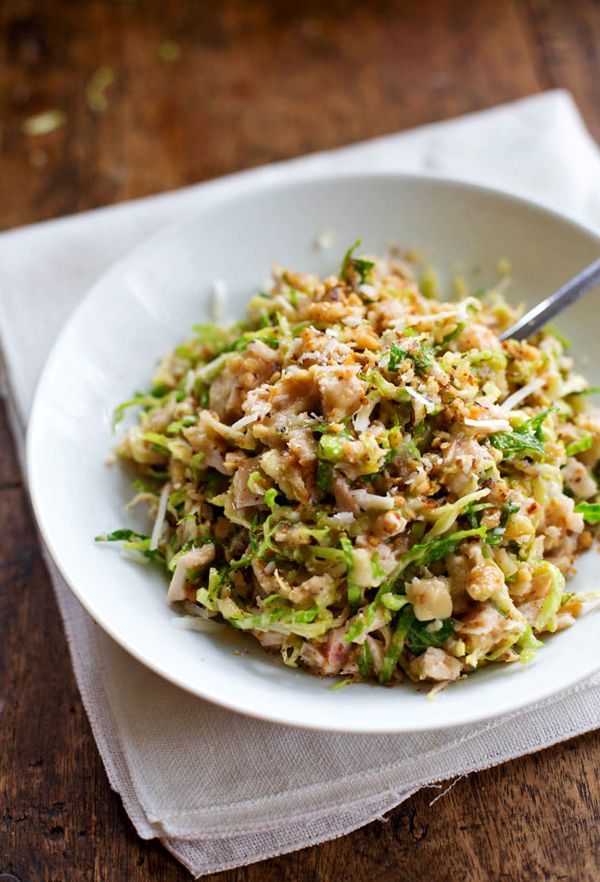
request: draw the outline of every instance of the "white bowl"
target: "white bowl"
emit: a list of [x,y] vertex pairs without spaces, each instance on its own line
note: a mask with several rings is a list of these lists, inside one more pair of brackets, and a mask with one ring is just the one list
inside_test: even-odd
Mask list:
[[[293,671],[262,651],[252,638],[230,636],[226,627],[211,635],[175,629],[173,611],[166,605],[166,579],[155,569],[125,559],[114,546],[94,544],[94,535],[123,526],[148,527],[142,516],[122,510],[131,493],[130,478],[121,467],[108,468],[104,461],[114,443],[110,419],[115,406],[149,383],[157,357],[185,337],[192,324],[209,320],[212,284],[216,277],[225,280],[229,293],[228,318],[241,317],[248,297],[264,283],[273,261],[294,268],[327,273],[336,267],[345,248],[361,235],[364,249],[377,253],[394,244],[417,249],[448,278],[456,269],[477,275],[477,285],[496,281],[498,258],[510,257],[514,279],[511,298],[536,302],[600,253],[600,238],[581,226],[529,203],[493,191],[445,180],[391,175],[315,178],[281,186],[248,185],[238,197],[212,200],[203,210],[159,235],[114,267],[94,286],[65,327],[48,360],[36,394],[28,436],[28,470],[35,513],[52,557],[75,595],[103,629],[138,660],[191,693],[243,713],[286,724],[346,732],[397,732],[444,728],[499,715],[563,690],[600,668],[600,614],[588,614],[574,627],[551,638],[531,665],[491,666],[446,690],[431,702],[411,684],[389,689],[363,683],[332,692],[332,681]],[[600,379],[598,330],[591,298],[570,309],[560,323],[593,382]],[[571,590],[597,588],[600,560],[595,550],[580,559]],[[325,230],[335,231],[335,249],[316,251],[315,238]]]

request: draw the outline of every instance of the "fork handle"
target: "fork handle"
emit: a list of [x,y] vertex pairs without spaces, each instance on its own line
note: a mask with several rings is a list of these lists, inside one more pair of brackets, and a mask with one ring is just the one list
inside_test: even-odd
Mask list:
[[586,292],[600,282],[600,257],[599,257],[555,292],[524,314],[520,320],[498,336],[501,341],[508,339],[524,340],[533,335],[565,308],[575,302]]

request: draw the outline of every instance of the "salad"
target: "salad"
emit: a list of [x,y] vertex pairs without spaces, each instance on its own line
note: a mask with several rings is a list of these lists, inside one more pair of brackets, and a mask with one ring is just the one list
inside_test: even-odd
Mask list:
[[530,660],[546,636],[574,624],[590,595],[570,594],[565,584],[578,554],[592,546],[592,526],[600,520],[600,413],[590,405],[588,381],[574,371],[566,342],[557,332],[546,331],[525,343],[497,338],[517,317],[498,288],[469,292],[461,280],[453,300],[440,302],[432,271],[417,279],[408,264],[398,259],[357,256],[358,243],[346,253],[337,273],[327,278],[276,268],[271,287],[250,299],[247,320],[232,326],[198,325],[192,338],[161,359],[151,388],[119,406],[116,422],[132,407],[137,417],[118,442],[117,456],[134,463],[138,473],[131,505],[146,504],[151,520],[146,536],[125,528],[99,536],[162,566],[170,578],[167,598],[184,612],[250,633],[285,664],[318,674],[393,684],[407,679],[445,684],[488,664]]

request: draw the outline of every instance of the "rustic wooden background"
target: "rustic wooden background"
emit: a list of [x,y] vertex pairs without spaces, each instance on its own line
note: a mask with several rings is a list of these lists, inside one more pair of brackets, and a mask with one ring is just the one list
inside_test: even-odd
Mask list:
[[[458,115],[559,85],[572,91],[593,133],[600,139],[600,2],[593,0],[309,0],[41,0],[1,0],[0,224],[5,228],[171,188],[243,168]],[[106,779],[73,678],[62,629],[40,554],[4,414],[0,413],[0,882],[172,882],[190,877],[158,844],[139,841]],[[422,791],[381,821],[342,839],[261,864],[211,877],[214,882],[269,882],[352,879],[446,882],[452,880],[597,881],[600,877],[600,745],[594,733],[558,747],[461,780],[433,806],[434,790]],[[25,136],[21,126],[32,114],[51,109],[65,112],[66,125],[45,135]],[[114,72],[103,113],[90,109],[85,84],[103,66]]]

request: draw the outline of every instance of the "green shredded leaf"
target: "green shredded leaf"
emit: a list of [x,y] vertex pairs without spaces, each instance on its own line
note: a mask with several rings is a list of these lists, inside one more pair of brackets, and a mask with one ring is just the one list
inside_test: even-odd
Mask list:
[[435,561],[444,559],[454,552],[459,544],[466,539],[477,537],[485,538],[487,531],[485,526],[473,529],[458,531],[441,538],[413,545],[411,549],[401,556],[399,566],[401,572],[410,564],[417,563],[423,566]]
[[517,644],[520,648],[520,661],[523,663],[527,663],[533,660],[536,654],[536,650],[542,647],[544,643],[535,637],[532,627],[529,623],[525,623],[525,629],[523,633],[518,639]]
[[432,268],[428,268],[422,275],[419,282],[419,286],[421,293],[425,298],[435,300],[439,299],[439,279],[436,271]]
[[548,324],[543,328],[543,332],[554,337],[560,342],[562,346],[564,351],[567,352],[570,350],[572,343],[570,339],[568,338],[552,324]]
[[107,534],[101,534],[95,537],[95,542],[105,542],[143,540],[149,539],[149,536],[139,533],[131,529],[119,529]]
[[600,523],[600,504],[596,503],[581,502],[575,506],[574,511],[582,514],[585,522],[591,524]]
[[178,434],[182,428],[190,427],[196,424],[197,418],[193,415],[188,415],[179,420],[171,422],[166,429],[167,434],[172,435]]
[[352,265],[353,253],[361,244],[362,240],[359,238],[355,240],[354,244],[349,247],[345,253],[340,268],[339,275],[340,279],[347,281],[347,274]]
[[[421,452],[413,440],[410,436],[405,436],[402,442],[402,444],[399,450],[391,450],[390,462],[397,455],[399,454],[407,458],[421,459]],[[385,463],[387,466],[388,462]]]
[[418,449],[422,454],[426,452],[432,439],[433,429],[426,419],[423,419],[413,427],[413,440]]
[[600,393],[600,387],[589,387],[582,390],[571,392],[568,397],[583,395],[594,394]]
[[383,594],[380,599],[385,608],[395,612],[399,610],[408,603],[408,599],[404,596],[399,595],[388,591]]
[[333,467],[332,463],[320,460],[317,462],[317,470],[316,483],[318,488],[325,493],[331,493],[333,489]]
[[581,452],[589,450],[593,444],[593,436],[587,436],[583,438],[572,442],[566,448],[566,452],[568,456],[573,456]]
[[350,685],[353,683],[353,680],[347,678],[339,681],[330,687],[333,691],[337,691]]
[[373,673],[373,657],[368,643],[365,641],[362,648],[362,651],[358,659],[359,672],[364,679],[368,679]]
[[132,487],[139,493],[150,493],[157,496],[157,491],[154,487],[140,479],[135,479],[132,483]]
[[345,433],[333,434],[322,434],[319,441],[318,454],[318,458],[327,462],[332,463],[340,461],[344,456],[344,445],[349,436]]
[[115,408],[113,415],[113,419],[112,423],[113,429],[121,422],[125,415],[125,412],[130,408],[136,406],[142,406],[146,398],[147,397],[140,393],[135,393],[134,397],[131,399],[122,403]]
[[142,437],[145,440],[151,443],[154,450],[159,453],[167,455],[169,454],[169,448],[168,446],[169,440],[165,435],[153,432],[145,432]]
[[381,373],[374,368],[366,372],[365,378],[380,394],[384,398],[399,402],[406,402],[410,400],[410,396],[403,387],[397,386],[385,379]]
[[355,607],[361,602],[362,596],[362,590],[356,583],[352,577],[352,572],[354,565],[353,546],[350,540],[342,537],[339,542],[343,552],[347,570],[347,586],[348,602],[351,607]]
[[151,537],[139,533],[130,529],[119,529],[107,534],[101,534],[95,537],[95,542],[123,542],[126,550],[137,552],[150,561],[164,564],[165,560],[163,552],[158,549],[150,549]]
[[415,619],[412,606],[408,605],[401,610],[398,617],[396,627],[388,648],[384,657],[379,676],[379,682],[382,684],[389,682],[397,666],[404,648],[405,642],[411,627]]
[[272,510],[276,507],[277,488],[269,488],[264,495],[264,500],[266,505]]
[[186,542],[169,560],[168,567],[171,572],[174,572],[179,561],[182,556],[193,548],[201,547],[203,545],[212,543],[215,541],[210,537],[197,537]]
[[534,626],[538,632],[546,630],[554,632],[557,626],[556,619],[556,614],[561,605],[562,598],[565,585],[565,579],[561,571],[553,564],[548,561],[542,561],[536,568],[533,576],[537,576],[540,572],[545,573],[550,577],[550,588],[543,600],[535,621]]
[[135,392],[132,398],[122,403],[115,408],[113,415],[113,423],[112,421],[113,430],[121,422],[127,410],[132,407],[150,407],[159,403],[161,399],[168,395],[172,390],[166,386],[156,386],[151,389],[149,393]]
[[161,469],[157,469],[153,467],[148,467],[148,473],[153,477],[158,480],[166,480],[168,476],[167,470]]
[[458,338],[466,326],[466,322],[459,322],[453,331],[452,331],[442,338],[442,339],[439,343],[435,344],[435,348],[436,352],[439,352],[446,348],[453,341]]

